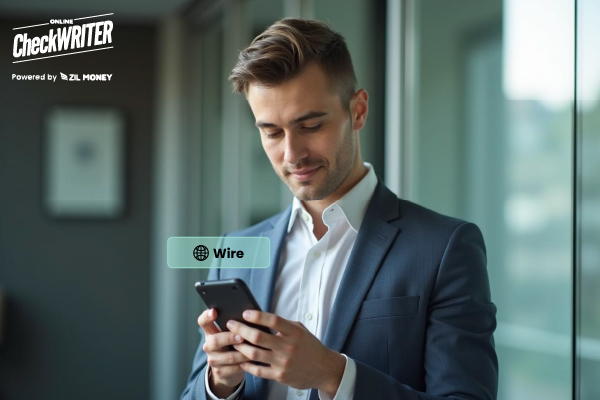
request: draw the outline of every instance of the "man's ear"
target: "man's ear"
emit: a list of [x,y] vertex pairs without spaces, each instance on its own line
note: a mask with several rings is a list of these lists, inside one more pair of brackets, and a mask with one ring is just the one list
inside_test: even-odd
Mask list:
[[350,103],[350,109],[352,114],[352,118],[353,130],[357,131],[361,129],[365,125],[368,112],[368,93],[363,89],[359,89],[353,96]]

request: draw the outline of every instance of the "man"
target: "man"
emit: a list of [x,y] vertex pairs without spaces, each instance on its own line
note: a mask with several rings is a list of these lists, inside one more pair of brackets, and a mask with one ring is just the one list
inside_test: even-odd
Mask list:
[[242,399],[251,400],[308,399],[404,399],[496,399],[498,366],[493,341],[496,308],[491,301],[486,266],[485,248],[479,229],[473,224],[443,216],[397,197],[378,180],[371,165],[362,161],[358,135],[368,115],[368,95],[363,89],[357,90],[351,59],[343,38],[320,22],[286,18],[273,24],[243,51],[230,77],[237,91],[244,93],[255,117],[264,149],[276,172],[294,195],[293,203],[284,212],[230,236],[267,236],[271,242],[271,266],[266,269],[212,269],[208,279],[241,278],[247,283],[264,311],[244,313],[244,320],[271,328],[272,335],[235,321],[228,323],[229,332],[220,332],[214,325],[216,310],[205,310],[198,319],[203,335],[183,399]]

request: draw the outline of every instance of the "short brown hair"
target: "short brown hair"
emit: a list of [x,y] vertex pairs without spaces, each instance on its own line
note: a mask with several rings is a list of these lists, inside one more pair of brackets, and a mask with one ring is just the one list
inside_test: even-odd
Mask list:
[[317,21],[292,18],[286,18],[276,22],[255,38],[247,48],[240,52],[238,61],[228,79],[232,81],[235,92],[247,94],[249,84],[256,83],[269,87],[275,86],[295,77],[310,63],[316,62],[322,67],[334,90],[338,91],[344,110],[348,107],[351,98],[355,92],[357,83],[350,55],[344,39],[340,34],[333,31],[324,23]]

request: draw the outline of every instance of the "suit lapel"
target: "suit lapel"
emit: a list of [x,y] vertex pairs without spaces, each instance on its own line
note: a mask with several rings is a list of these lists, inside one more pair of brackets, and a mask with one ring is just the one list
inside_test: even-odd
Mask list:
[[[401,229],[387,222],[399,218],[399,203],[397,197],[379,181],[362,223],[341,281],[327,326],[324,341],[325,346],[337,352],[341,352],[355,318],[381,264],[385,255]],[[313,389],[308,400],[318,400],[318,390]]]
[[381,264],[388,250],[399,232],[399,228],[387,222],[399,218],[399,203],[397,197],[379,181],[366,212],[341,281],[327,326],[323,343],[329,348],[335,351],[340,352],[345,342],[355,318]]
[[[323,343],[329,348],[338,352],[342,349],[354,320],[378,270],[385,255],[399,232],[399,228],[387,223],[399,217],[399,205],[397,197],[379,181],[367,210],[337,292]],[[270,238],[271,263],[268,268],[251,270],[250,287],[262,309],[271,312],[272,296],[277,274],[282,245],[285,237],[292,206],[290,205],[275,222],[272,228],[265,231],[260,235]],[[259,400],[267,397],[268,380],[252,376],[255,392]],[[310,400],[318,399],[317,391],[311,390]]]
[[[291,212],[292,206],[290,205],[275,222],[271,228],[261,233],[259,236],[268,237],[270,241],[270,264],[268,268],[261,268],[251,269],[250,288],[262,310],[271,312],[272,296],[276,279],[282,246],[287,232],[287,227]],[[267,395],[267,380],[253,376],[252,379],[258,399],[265,399]]]

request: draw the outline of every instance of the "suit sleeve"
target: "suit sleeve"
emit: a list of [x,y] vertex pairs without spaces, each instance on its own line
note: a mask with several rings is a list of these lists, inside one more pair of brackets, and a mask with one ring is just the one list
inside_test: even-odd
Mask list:
[[[491,299],[486,263],[486,251],[481,232],[475,224],[463,223],[455,229],[449,240],[440,264],[428,306],[424,361],[425,392],[418,391],[367,365],[356,361],[357,376],[354,400],[386,399],[395,400],[439,400],[443,399],[464,400],[495,400],[497,395],[498,375],[498,362],[494,347],[493,335],[496,325],[496,308]],[[402,354],[394,355],[402,363]]]

